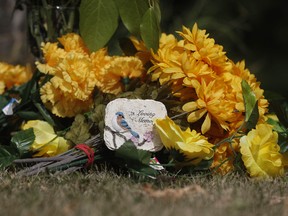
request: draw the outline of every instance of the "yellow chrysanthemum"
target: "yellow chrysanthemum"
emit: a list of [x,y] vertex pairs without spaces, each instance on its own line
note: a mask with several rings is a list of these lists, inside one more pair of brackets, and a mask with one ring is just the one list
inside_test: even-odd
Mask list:
[[42,101],[49,110],[56,115],[60,117],[72,117],[76,115],[76,114],[83,113],[89,111],[89,110],[93,104],[92,95],[86,100],[82,100],[72,97],[68,94],[63,93],[59,88],[54,87],[51,82],[47,82],[40,90],[41,98]]
[[78,52],[84,54],[89,54],[89,51],[80,35],[73,33],[68,33],[59,38],[58,39],[63,46],[65,51],[68,52],[73,51]]
[[118,94],[123,90],[125,82],[129,82],[129,79],[142,76],[144,69],[142,61],[135,57],[112,57],[107,55],[107,49],[102,49],[89,55],[86,47],[80,36],[75,34],[67,34],[58,39],[64,47],[64,49],[58,47],[57,43],[47,43],[43,45],[44,58],[47,61],[43,64],[36,62],[37,66],[40,72],[53,75],[49,82],[44,85],[40,90],[42,102],[56,115],[62,117],[70,117],[74,116],[80,112],[84,112],[88,110],[92,104],[92,92],[96,86],[102,91],[106,93]]
[[64,49],[59,47],[58,48],[58,43],[49,43],[51,42],[43,43],[41,45],[43,54],[44,54],[45,63],[36,62],[36,65],[40,72],[47,74],[54,75],[55,72],[54,72],[59,63],[64,59],[69,52],[73,52],[80,53],[84,55],[88,55],[89,53],[88,49],[85,45],[83,40],[78,34],[72,33],[68,33],[68,34],[62,36],[62,37],[58,38],[59,42],[63,45]]
[[[184,39],[179,41],[173,36],[164,36],[157,53],[152,53],[152,60],[153,66],[149,69],[148,73],[151,73],[152,81],[159,80],[160,84],[162,85],[169,82],[173,84],[177,84],[177,87],[182,85],[182,89],[185,87],[196,88],[198,84],[204,81],[207,85],[211,82],[215,80],[223,73],[231,70],[232,64],[226,56],[222,46],[215,44],[214,39],[208,37],[205,30],[199,30],[196,23],[191,32],[187,27],[183,27],[183,32],[178,32]],[[177,91],[176,96],[181,95],[181,98],[188,98],[190,96],[184,95],[182,91],[180,95]],[[173,85],[171,89],[176,89]]]
[[143,75],[144,75],[144,68],[142,63],[141,60],[135,57],[115,57],[110,59],[105,66],[95,71],[96,75],[97,82],[96,84],[99,89],[103,92],[106,93],[117,94],[123,91],[124,89],[124,85],[128,83],[130,79],[139,77]]
[[[95,86],[95,75],[91,71],[91,66],[92,68],[91,62],[88,56],[77,53],[70,52],[66,57],[58,66],[55,72],[55,77],[60,77],[63,81],[59,87],[64,92],[69,92],[69,94],[73,94],[73,98],[74,97],[81,100],[86,100],[91,94]],[[52,82],[56,88],[57,84],[58,86],[58,82],[54,84],[52,79]]]
[[159,46],[157,53],[152,52],[152,56],[153,58],[151,60],[154,65],[149,69],[148,73],[152,73],[152,81],[159,79],[160,84],[163,84],[168,82],[171,80],[175,80],[178,75],[180,75],[180,78],[185,76],[181,75],[182,71],[179,68],[181,64],[180,62],[182,57],[181,56],[184,50],[179,44],[180,44],[174,36],[170,34],[171,35],[162,34],[160,39]]
[[102,69],[101,68],[105,67],[108,63],[112,61],[113,57],[109,56],[107,50],[107,48],[102,48],[95,52],[92,52],[90,56],[90,57],[92,64],[92,68],[95,74],[97,74],[98,71]]
[[[130,39],[132,42],[137,51],[138,52],[134,55],[137,57],[142,61],[143,65],[144,65],[149,61],[153,58],[152,57],[153,51],[151,54],[151,51],[147,49],[147,48],[143,41],[139,41],[137,38],[132,36]],[[159,44],[159,49],[157,50],[168,49],[168,48],[172,49],[178,42],[174,35],[162,33],[160,37]]]
[[9,63],[0,62],[0,94],[3,94],[7,88],[8,90],[14,86],[18,86],[30,80],[32,76],[32,73],[29,67],[28,67],[17,65],[16,66],[8,64]]
[[58,47],[57,43],[52,43],[48,42],[46,43],[42,43],[41,46],[45,61],[43,64],[37,61],[35,63],[39,71],[46,74],[54,75],[56,66],[58,66],[59,62],[63,60],[65,57],[67,53],[63,49],[59,48]]
[[31,146],[31,151],[34,152],[33,157],[49,157],[57,155],[66,151],[69,149],[69,145],[67,141],[62,137],[57,136],[54,131],[51,125],[44,121],[36,120],[31,120],[26,123],[22,128],[24,130],[31,128],[33,128],[34,136],[35,134],[35,139]]
[[221,79],[218,79],[213,81],[208,84],[203,79],[201,83],[197,81],[194,82],[194,84],[198,98],[196,101],[188,102],[182,107],[185,112],[191,112],[187,117],[188,122],[196,122],[201,118],[206,115],[206,116],[202,125],[201,130],[203,134],[209,130],[211,126],[211,121],[213,120],[220,125],[223,129],[228,130],[229,128],[229,121],[233,121],[239,114],[233,112],[235,105],[233,101],[229,101],[225,99],[225,95],[226,91],[225,84]]
[[204,160],[208,160],[212,158],[214,153],[213,148],[212,150],[213,145],[208,142],[207,138],[198,133],[194,130],[191,131],[188,127],[186,131],[182,131],[180,127],[173,122],[168,116],[164,119],[155,119],[155,125],[160,137],[163,144],[170,152],[172,156],[176,161],[181,162],[187,162],[195,165],[199,163],[200,161]]
[[139,77],[144,74],[143,73],[144,68],[141,62],[138,58],[132,57],[115,57],[111,63],[110,64],[108,69],[106,69],[111,71],[108,71],[108,73],[112,73],[116,75],[120,76],[124,78],[132,78]]
[[205,82],[210,82],[216,78],[216,74],[215,73],[208,65],[201,61],[199,61],[193,58],[189,57],[187,53],[183,53],[181,67],[185,76],[183,80],[183,85],[186,86],[196,88],[195,84],[195,80],[199,82],[203,79],[207,81]]
[[213,158],[213,162],[211,166],[211,168],[215,168],[215,172],[216,172],[222,175],[225,175],[230,172],[234,170],[234,164],[233,166],[234,158],[233,153],[230,147],[229,143],[224,143],[215,149],[215,153]]
[[[174,36],[162,41],[157,53],[152,53],[152,61],[153,65],[148,71],[151,75],[153,81],[158,80],[161,85],[167,83],[171,84],[173,96],[179,97],[179,99],[185,103],[182,109],[189,113],[187,120],[192,123],[195,128],[210,139],[213,142],[224,137],[218,137],[218,135],[225,136],[233,134],[243,123],[245,115],[245,109],[241,83],[243,79],[247,81],[255,95],[258,103],[260,117],[258,123],[265,121],[264,115],[267,113],[268,102],[263,95],[263,91],[260,87],[260,83],[256,79],[245,67],[244,61],[234,64],[226,55],[222,46],[215,44],[215,40],[209,37],[205,30],[200,30],[196,23],[191,30],[185,27],[179,34],[183,39],[178,41]],[[226,173],[233,169],[233,157],[232,152],[229,146],[222,145],[216,152],[213,167],[218,166],[217,162],[223,161],[229,157],[229,161],[219,169],[222,174]],[[238,152],[239,143],[235,147]]]
[[90,62],[89,56],[79,53],[69,52],[66,56],[58,65],[54,71],[54,75],[49,82],[44,85],[40,90],[41,98],[44,104],[56,115],[62,117],[71,117],[77,114],[88,110],[92,104],[92,93],[96,83],[95,78],[95,74],[91,73],[92,69],[91,60]]
[[265,124],[258,124],[255,129],[251,130],[246,136],[241,137],[240,142],[240,151],[242,155],[242,159],[247,170],[251,177],[257,177],[262,178],[282,176],[284,174],[284,170],[283,165],[282,156],[279,152],[280,148],[278,144],[277,145],[278,139],[278,134],[272,130],[272,126]]
[[235,64],[233,63],[232,71],[223,73],[220,77],[226,84],[227,92],[226,90],[225,96],[226,100],[233,101],[235,102],[234,112],[239,113],[239,114],[243,113],[243,115],[238,115],[238,119],[230,120],[231,124],[230,125],[230,129],[235,131],[239,128],[242,123],[243,125],[245,109],[242,88],[241,83],[244,79],[250,85],[251,89],[255,95],[258,102],[259,117],[259,121],[263,121],[266,119],[265,115],[268,111],[268,101],[264,97],[264,90],[260,88],[260,83],[256,79],[254,75],[250,73],[249,69],[245,69],[245,63],[246,62],[242,61]]
[[183,28],[182,32],[178,32],[180,36],[184,37],[184,45],[185,49],[192,51],[192,53],[193,57],[197,60],[203,61],[209,65],[212,69],[213,70],[218,73],[218,74],[231,69],[231,64],[228,60],[228,59],[223,50],[223,46],[221,46],[217,44],[215,44],[215,40],[212,38],[208,38],[208,33],[207,35],[205,30],[199,30],[197,24],[194,24],[194,25],[191,32],[190,29],[189,29],[183,26]]
[[242,79],[246,80],[247,82],[250,86],[255,95],[257,100],[258,100],[258,105],[259,113],[260,117],[262,117],[267,113],[268,109],[268,102],[264,97],[264,90],[260,88],[260,82],[257,82],[255,75],[251,74],[249,70],[245,68],[245,63],[246,62],[242,61],[235,64],[232,69],[232,74],[236,76],[234,76],[234,82],[230,84],[231,89],[236,88],[235,92],[237,92],[237,98],[239,101],[236,106],[236,110],[237,109],[241,111],[244,111],[244,106],[243,95],[241,98],[240,93],[242,96],[242,90],[238,89],[241,88],[241,83]]

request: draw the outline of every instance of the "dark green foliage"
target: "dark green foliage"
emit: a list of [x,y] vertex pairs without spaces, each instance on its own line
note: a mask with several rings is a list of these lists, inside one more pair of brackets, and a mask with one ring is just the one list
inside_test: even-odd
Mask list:
[[15,146],[18,150],[21,158],[22,157],[27,157],[31,156],[31,152],[30,149],[31,145],[34,141],[35,140],[35,136],[32,128],[29,128],[29,129],[21,131],[19,131],[14,135],[13,136],[11,140],[12,146]]
[[69,131],[65,134],[65,138],[73,143],[74,145],[77,144],[83,143],[90,138],[91,134],[90,133],[91,124],[88,123],[84,115],[78,114],[77,116],[76,114],[74,121],[71,126]]

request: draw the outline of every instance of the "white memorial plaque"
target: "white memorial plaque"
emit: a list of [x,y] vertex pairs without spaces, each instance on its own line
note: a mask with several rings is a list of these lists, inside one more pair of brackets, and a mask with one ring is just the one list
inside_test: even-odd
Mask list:
[[167,110],[163,103],[158,101],[150,100],[133,99],[119,98],[108,103],[106,107],[105,114],[105,119],[104,140],[108,148],[112,150],[118,149],[121,146],[127,141],[130,140],[135,144],[136,148],[154,152],[160,150],[163,146],[154,126],[153,121],[158,118],[164,118],[167,114]]

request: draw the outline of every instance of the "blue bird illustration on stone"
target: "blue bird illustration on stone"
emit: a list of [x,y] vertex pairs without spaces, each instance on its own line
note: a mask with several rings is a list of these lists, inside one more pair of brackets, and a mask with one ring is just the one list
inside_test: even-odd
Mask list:
[[126,121],[124,116],[123,112],[116,112],[116,113],[113,119],[112,124],[113,127],[116,131],[121,132],[129,131],[133,137],[134,136],[135,138],[139,138],[139,134],[131,129],[131,128]]

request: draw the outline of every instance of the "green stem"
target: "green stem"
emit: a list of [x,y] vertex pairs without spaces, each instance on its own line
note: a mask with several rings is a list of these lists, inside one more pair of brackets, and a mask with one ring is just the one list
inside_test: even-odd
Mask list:
[[69,13],[68,23],[66,25],[66,33],[68,33],[72,32],[74,28],[75,18],[76,17],[75,12],[76,9],[72,8],[71,7],[71,11]]
[[43,12],[44,15],[45,13],[45,17],[44,21],[45,20],[47,24],[47,36],[49,41],[54,41],[55,37],[55,30],[53,25],[52,8],[51,6],[47,4],[46,0],[42,0],[43,8],[41,9],[45,9],[41,12]]

